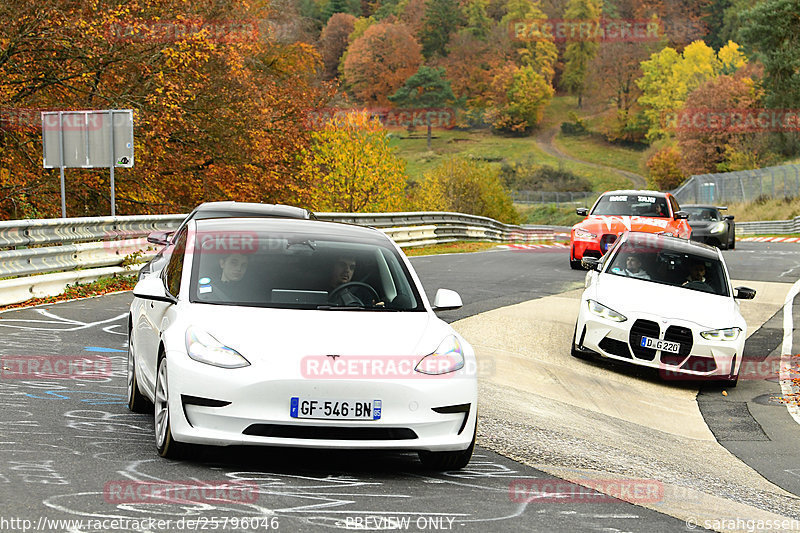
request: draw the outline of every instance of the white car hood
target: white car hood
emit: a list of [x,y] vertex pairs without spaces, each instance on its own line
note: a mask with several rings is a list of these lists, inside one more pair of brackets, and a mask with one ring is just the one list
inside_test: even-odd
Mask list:
[[585,298],[590,298],[630,318],[635,318],[642,314],[648,314],[670,319],[683,319],[711,329],[720,329],[738,326],[744,328],[744,321],[740,314],[738,305],[734,299],[693,290],[632,278],[603,273],[599,275],[597,280],[588,290]]
[[204,304],[189,304],[185,325],[203,329],[224,344],[236,350],[249,359],[253,357],[286,357],[336,354],[340,355],[399,356],[431,354],[452,330],[448,325],[427,312],[323,311],[224,306]]

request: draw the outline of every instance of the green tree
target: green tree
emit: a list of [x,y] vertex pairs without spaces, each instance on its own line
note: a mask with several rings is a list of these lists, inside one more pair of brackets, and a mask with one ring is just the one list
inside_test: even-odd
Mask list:
[[766,0],[741,13],[739,18],[744,21],[739,34],[741,40],[747,49],[755,53],[756,57],[764,64],[764,86],[766,90],[766,102],[769,107],[778,108],[794,108],[800,100],[800,43],[800,0]]
[[553,96],[554,90],[545,78],[531,66],[517,67],[510,65],[500,71],[493,81],[492,87],[494,96],[491,102],[492,106],[486,113],[487,119],[495,129],[517,134],[525,134],[529,132],[541,121],[543,111]]
[[503,185],[499,170],[496,166],[456,157],[444,161],[425,175],[414,191],[412,207],[419,210],[428,210],[451,211],[489,217],[507,223],[518,223],[520,218],[507,191]]
[[493,25],[493,21],[487,14],[487,10],[488,0],[469,0],[464,10],[466,19],[466,26],[465,31],[484,42],[489,37]]
[[[405,83],[395,94],[388,97],[390,101],[402,107],[431,108],[440,108],[455,102],[456,98],[451,88],[450,81],[446,79],[444,68],[436,68],[421,66],[417,72],[407,79]],[[431,151],[431,122],[429,116],[427,122],[427,149]]]
[[[578,96],[578,108],[582,107],[582,101],[587,73],[590,64],[597,56],[599,45],[597,41],[580,39],[569,42],[566,46],[564,57],[565,65],[561,81],[561,86],[569,92]],[[569,0],[565,12],[565,19],[572,21],[598,21],[601,15],[602,6],[600,0]]]
[[425,11],[422,28],[420,32],[420,39],[423,49],[423,53],[426,58],[431,58],[437,54],[443,57],[447,55],[446,47],[452,33],[462,26],[464,22],[462,13],[456,0],[426,0]]
[[[546,35],[538,31],[524,35],[514,41],[515,52],[518,65],[532,67],[543,76],[547,83],[552,83],[555,73],[555,65],[558,59],[558,51],[552,35]],[[540,8],[540,0],[509,0],[506,5],[506,13],[501,20],[500,27],[509,28],[519,23],[528,24],[535,22],[542,24],[549,19]]]

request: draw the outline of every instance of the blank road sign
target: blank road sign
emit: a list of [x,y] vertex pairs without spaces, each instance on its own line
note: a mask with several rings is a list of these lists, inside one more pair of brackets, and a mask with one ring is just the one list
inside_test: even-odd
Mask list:
[[80,111],[42,112],[43,154],[43,168],[108,168],[112,166],[112,154],[114,166],[132,168],[134,164],[133,133],[133,114],[131,110],[106,110],[102,111]]

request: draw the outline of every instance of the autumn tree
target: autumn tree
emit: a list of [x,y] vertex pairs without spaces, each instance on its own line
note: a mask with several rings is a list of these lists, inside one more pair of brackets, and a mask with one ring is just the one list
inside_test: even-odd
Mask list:
[[671,190],[676,188],[684,181],[686,177],[681,169],[681,156],[678,150],[673,147],[666,147],[653,155],[646,163],[649,170],[649,174],[647,182],[648,188],[659,190]]
[[356,18],[352,15],[345,13],[338,13],[331,16],[321,34],[318,46],[321,54],[324,66],[324,79],[332,79],[337,76],[338,70],[339,60],[349,44],[348,37],[354,29]]
[[415,189],[412,199],[414,209],[421,210],[450,211],[471,214],[493,218],[506,223],[518,223],[520,217],[514,207],[508,191],[503,186],[499,169],[495,166],[462,158],[452,158],[444,161],[432,170],[426,173]]
[[[0,4],[0,15],[6,23],[0,29],[0,107],[4,110],[134,108],[136,168],[116,172],[118,213],[183,212],[204,200],[236,199],[273,202],[288,199],[294,190],[298,154],[310,140],[304,126],[305,109],[328,97],[313,80],[320,61],[312,47],[303,43],[288,43],[274,40],[268,26],[273,13],[260,2],[246,0],[221,5],[175,0],[139,0],[111,2],[87,1],[56,0],[43,4],[21,0]],[[41,131],[34,126],[33,131],[3,130],[0,134],[0,177],[0,212],[7,217],[20,216],[20,197],[24,194],[32,209],[45,217],[59,213],[58,180],[52,171],[41,170]],[[69,215],[96,215],[109,213],[108,174],[102,170],[76,171],[67,173],[67,206]]]
[[422,63],[421,47],[403,24],[378,23],[371,26],[357,39],[348,48],[343,67],[344,78],[353,95],[363,103],[369,105],[388,105],[388,96],[394,93],[419,67]]
[[[564,69],[561,80],[561,86],[569,92],[578,96],[578,108],[582,107],[582,102],[584,91],[584,86],[590,64],[597,55],[599,46],[597,41],[588,39],[579,39],[568,42],[564,54]],[[597,23],[600,18],[602,6],[600,0],[569,0],[564,15],[569,22],[585,21]]]
[[530,132],[541,120],[544,109],[552,98],[554,91],[552,87],[544,77],[531,66],[519,67],[509,65],[496,76],[492,83],[493,98],[490,107],[486,113],[488,120],[496,130],[518,134],[525,134]]
[[[727,167],[730,158],[738,158],[737,154],[747,153],[769,157],[769,154],[759,154],[758,150],[764,145],[759,140],[763,133],[737,131],[730,122],[733,118],[732,113],[755,109],[759,106],[761,91],[751,77],[722,75],[708,81],[690,93],[686,102],[687,116],[684,125],[678,124],[676,136],[682,157],[681,168],[685,174],[699,174],[715,172]],[[712,123],[711,116],[716,112],[718,116]]]
[[489,36],[494,25],[494,21],[487,15],[488,0],[469,0],[464,9],[466,24],[464,30],[479,40],[486,40]]
[[[393,95],[389,96],[390,101],[401,107],[428,108],[441,108],[454,103],[456,99],[451,88],[449,80],[446,79],[444,69],[421,66],[418,71],[406,80],[405,84]],[[427,121],[427,149],[431,151],[431,121],[429,115]]]
[[643,92],[638,101],[643,107],[648,126],[647,138],[652,141],[672,134],[668,129],[669,121],[683,105],[688,94],[706,81],[724,72],[734,72],[746,64],[744,56],[736,43],[730,42],[717,53],[701,41],[695,41],[686,47],[682,54],[670,47],[666,47],[641,64],[643,75],[636,83]]
[[302,189],[307,196],[307,205],[318,211],[359,212],[376,212],[397,211],[405,208],[404,191],[406,181],[405,163],[389,145],[385,130],[379,121],[366,112],[354,112],[329,122],[312,134],[312,145],[304,152],[300,177]]

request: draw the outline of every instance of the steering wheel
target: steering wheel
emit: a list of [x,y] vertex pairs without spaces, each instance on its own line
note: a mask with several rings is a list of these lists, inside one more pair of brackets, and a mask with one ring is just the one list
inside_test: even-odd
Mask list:
[[331,301],[342,292],[350,287],[354,287],[363,288],[367,290],[373,298],[371,305],[380,300],[380,297],[373,287],[366,283],[356,281],[352,281],[343,284],[338,287],[330,292],[328,296],[328,300]]

